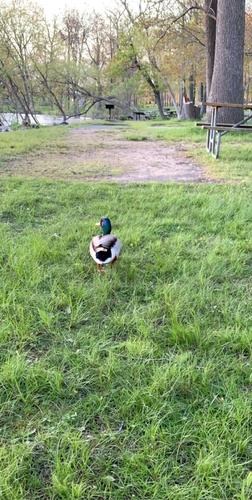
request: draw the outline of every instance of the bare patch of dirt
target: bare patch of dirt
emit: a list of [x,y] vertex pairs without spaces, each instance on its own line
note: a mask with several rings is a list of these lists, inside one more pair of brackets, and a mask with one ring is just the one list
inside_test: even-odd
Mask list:
[[150,181],[167,182],[171,181],[180,182],[209,182],[210,180],[201,166],[197,165],[191,156],[187,145],[170,145],[166,142],[157,140],[128,140],[123,138],[122,128],[107,126],[93,126],[71,128],[64,148],[57,150],[52,147],[48,152],[34,152],[21,159],[10,161],[4,168],[4,174],[10,176],[23,176],[31,178],[50,178],[66,180],[88,181],[101,180],[110,180],[124,182],[143,182]]

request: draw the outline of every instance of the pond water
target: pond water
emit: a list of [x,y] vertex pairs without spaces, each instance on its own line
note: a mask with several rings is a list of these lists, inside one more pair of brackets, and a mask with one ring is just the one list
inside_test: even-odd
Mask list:
[[[41,126],[52,125],[56,125],[60,124],[64,121],[63,120],[62,116],[57,116],[42,114],[37,114],[39,115],[35,115],[38,122]],[[3,124],[3,128],[7,128],[14,124],[19,123],[17,124],[22,124],[22,118],[18,115],[14,113],[0,113],[0,119]],[[67,120],[67,123],[80,123],[91,119],[92,118],[80,117],[72,117]],[[35,125],[35,122],[31,117],[31,123]]]

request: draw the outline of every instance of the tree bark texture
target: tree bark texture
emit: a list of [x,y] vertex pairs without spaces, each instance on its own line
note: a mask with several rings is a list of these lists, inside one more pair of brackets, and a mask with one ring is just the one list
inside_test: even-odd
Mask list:
[[[218,0],[216,28],[216,37],[214,65],[211,87],[209,98],[210,102],[237,103],[244,103],[243,76],[244,42],[245,20],[245,0]],[[218,121],[224,123],[237,123],[243,119],[244,113],[243,109],[239,108],[222,108],[219,113]]]
[[206,18],[206,92],[207,100],[210,93],[211,85],[214,66],[215,48],[216,36],[216,19],[212,16],[217,15],[217,0],[205,0]]

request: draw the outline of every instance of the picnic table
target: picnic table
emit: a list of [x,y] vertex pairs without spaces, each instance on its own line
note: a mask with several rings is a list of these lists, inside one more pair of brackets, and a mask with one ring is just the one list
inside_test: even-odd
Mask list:
[[173,117],[177,116],[177,114],[175,110],[172,110],[169,108],[164,107],[164,116],[167,117]]
[[[200,122],[195,125],[200,126],[207,131],[206,147],[207,151],[211,153],[214,158],[218,158],[220,153],[221,137],[229,132],[252,132],[252,126],[246,125],[244,124],[252,118],[252,104],[227,103],[209,102],[202,102],[203,106],[211,107],[211,119],[210,123],[204,123]],[[220,108],[226,108],[224,107],[235,108],[241,108],[250,110],[249,115],[243,120],[238,123],[234,124],[226,124],[218,123],[218,112]]]
[[149,119],[149,117],[144,113],[146,112],[140,111],[134,111],[133,114],[135,115],[135,119],[138,120],[142,119],[141,118],[141,116],[145,119]]
[[155,119],[157,115],[157,111],[155,110],[149,110],[145,111],[134,111],[133,114],[135,115],[135,119],[137,120],[141,120],[141,117],[146,120],[153,119]]

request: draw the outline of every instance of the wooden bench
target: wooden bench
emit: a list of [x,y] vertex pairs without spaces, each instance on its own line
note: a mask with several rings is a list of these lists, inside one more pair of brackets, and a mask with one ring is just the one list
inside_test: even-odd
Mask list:
[[[235,125],[233,124],[229,124],[219,123],[215,126],[219,128],[223,127],[228,129],[229,132],[229,129],[235,127]],[[200,122],[195,124],[197,125],[195,126],[199,126],[203,129],[207,129],[213,126],[209,123]],[[252,125],[251,127],[246,125],[240,124],[242,125],[237,126],[237,128],[242,129],[242,128],[247,129],[252,128]],[[251,117],[249,118],[252,118],[252,114]]]
[[210,103],[206,102],[201,104],[205,106],[210,106],[212,110],[210,123],[205,123],[201,122],[196,124],[197,126],[201,126],[202,129],[207,130],[207,134],[206,147],[207,151],[211,153],[214,158],[218,158],[220,153],[221,137],[229,132],[252,132],[252,126],[246,125],[245,124],[248,120],[252,119],[252,114],[250,114],[243,120],[238,123],[234,124],[228,124],[218,123],[217,119],[218,115],[218,110],[224,107],[249,109],[251,113],[252,106],[251,104],[245,105],[247,104],[231,103]]
[[[204,126],[203,124],[202,129],[211,130],[215,130],[219,132],[250,132],[252,131],[252,127],[246,126],[235,126],[229,127],[231,126],[217,125],[216,127],[212,126]],[[220,134],[223,135],[225,134]]]
[[212,156],[216,159],[218,158],[220,153],[221,137],[227,133],[239,132],[240,133],[244,132],[248,133],[252,133],[252,127],[244,125],[218,124],[216,126],[212,126],[209,124],[201,124],[201,128],[208,131],[207,138],[206,148],[208,152],[211,152]]

